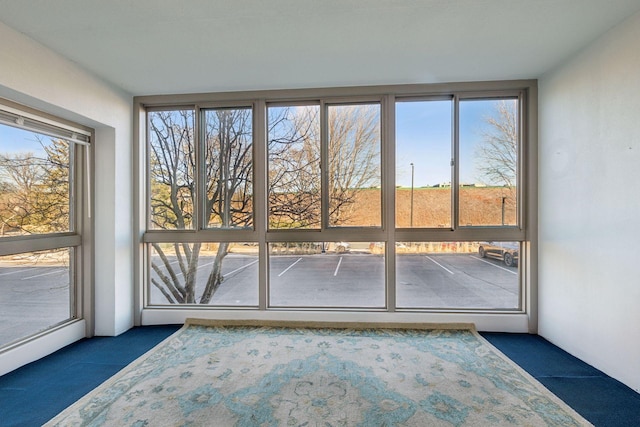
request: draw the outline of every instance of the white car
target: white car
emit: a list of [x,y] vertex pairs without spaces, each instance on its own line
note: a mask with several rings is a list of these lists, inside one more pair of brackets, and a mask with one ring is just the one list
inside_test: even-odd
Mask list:
[[335,252],[340,253],[344,253],[349,251],[350,245],[348,242],[335,242],[334,244],[334,248]]

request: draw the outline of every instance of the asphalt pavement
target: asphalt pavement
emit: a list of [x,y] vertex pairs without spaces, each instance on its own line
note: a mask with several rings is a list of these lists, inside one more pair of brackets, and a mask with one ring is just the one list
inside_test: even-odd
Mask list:
[[[457,254],[401,254],[396,257],[396,307],[407,309],[486,309],[509,310],[518,308],[520,298],[518,267],[508,267],[496,260],[479,258],[475,253]],[[334,308],[386,308],[384,259],[382,255],[367,253],[342,253],[328,252],[319,254],[285,255],[271,255],[269,259],[269,307]],[[0,265],[0,346],[46,329],[70,318],[72,305],[69,289],[69,273],[67,268],[53,265],[31,266]],[[258,303],[258,256],[251,254],[232,254],[225,258],[223,264],[223,283],[212,298],[211,305],[225,307],[256,307]],[[199,262],[196,279],[196,296],[201,294],[214,262],[213,256],[201,256]],[[170,304],[160,291],[150,285],[149,304],[158,306]],[[176,258],[168,258],[179,280],[183,280]],[[159,257],[154,257],[153,262],[159,262]],[[167,272],[163,265],[160,270]]]
[[[396,299],[398,308],[488,309],[517,309],[519,304],[519,284],[517,267],[507,267],[497,260],[483,259],[474,254],[406,254],[397,256]],[[384,308],[386,304],[384,259],[382,255],[355,253],[327,253],[308,255],[279,255],[270,257],[269,269],[269,303],[270,307],[369,308]],[[258,302],[258,256],[236,255],[230,254],[224,259],[223,270],[224,281],[212,299],[211,305],[234,306],[256,306]],[[201,294],[213,262],[213,258],[201,257],[196,281],[198,285],[196,295]],[[167,304],[165,297],[152,286],[150,304]]]

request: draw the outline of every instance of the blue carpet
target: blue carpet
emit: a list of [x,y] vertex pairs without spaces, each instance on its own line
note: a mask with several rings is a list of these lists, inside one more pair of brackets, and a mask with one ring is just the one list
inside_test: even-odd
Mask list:
[[[0,377],[0,426],[39,426],[51,418],[181,327],[172,325],[168,326],[151,326],[135,328],[117,337],[98,337],[79,341],[47,357]],[[613,427],[623,427],[640,426],[640,395],[624,385],[572,356],[538,336],[522,334],[482,333],[485,338],[596,426]]]
[[171,325],[134,328],[117,337],[98,337],[82,340],[64,348],[53,354],[0,377],[0,426],[40,426],[87,393],[112,376],[138,357],[180,328],[181,326]]
[[486,339],[584,417],[596,426],[611,427],[640,427],[640,395],[625,385],[571,355],[537,335],[497,333],[481,333]]

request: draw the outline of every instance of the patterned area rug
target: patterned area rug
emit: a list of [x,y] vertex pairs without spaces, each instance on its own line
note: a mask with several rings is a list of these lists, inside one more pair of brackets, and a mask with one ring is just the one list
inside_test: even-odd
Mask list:
[[207,321],[193,321],[50,421],[47,425],[66,426],[444,426],[579,426],[590,424],[487,342],[473,329],[347,329],[249,326],[207,326]]

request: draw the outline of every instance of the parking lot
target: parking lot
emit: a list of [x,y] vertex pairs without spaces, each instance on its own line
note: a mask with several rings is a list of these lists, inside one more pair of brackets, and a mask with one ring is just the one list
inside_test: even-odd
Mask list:
[[[480,258],[474,254],[434,254],[428,255],[404,254],[397,257],[396,270],[396,305],[400,308],[490,309],[517,309],[519,304],[519,284],[517,267],[507,267],[498,260]],[[269,305],[273,307],[310,307],[381,308],[386,306],[384,257],[380,255],[357,253],[326,253],[309,255],[271,255],[269,266]],[[224,281],[211,301],[211,305],[238,306],[254,306],[258,304],[258,260],[256,256],[230,254],[224,259],[223,270]],[[196,282],[200,284],[197,295],[201,292],[213,262],[213,258],[201,257]],[[166,304],[166,298],[152,286],[150,303],[155,304]]]
[[[498,260],[480,258],[475,254],[401,254],[396,257],[396,307],[408,309],[517,309],[520,301],[518,267],[506,267]],[[382,255],[367,253],[335,253],[292,255],[271,255],[269,263],[269,303],[270,307],[337,308],[384,308],[386,304],[384,259]],[[29,266],[0,265],[0,346],[16,339],[36,333],[70,317],[69,277],[68,268],[53,265]],[[258,306],[258,256],[231,253],[223,261],[224,281],[212,298],[211,306]],[[197,295],[201,293],[214,260],[212,256],[201,256],[196,277]],[[150,287],[149,301],[153,305],[167,305],[167,299],[154,287]],[[175,265],[178,261],[170,258],[170,262]]]
[[4,345],[17,339],[37,333],[70,317],[69,269],[62,266],[46,266],[30,267],[6,265],[0,267],[0,345]]

